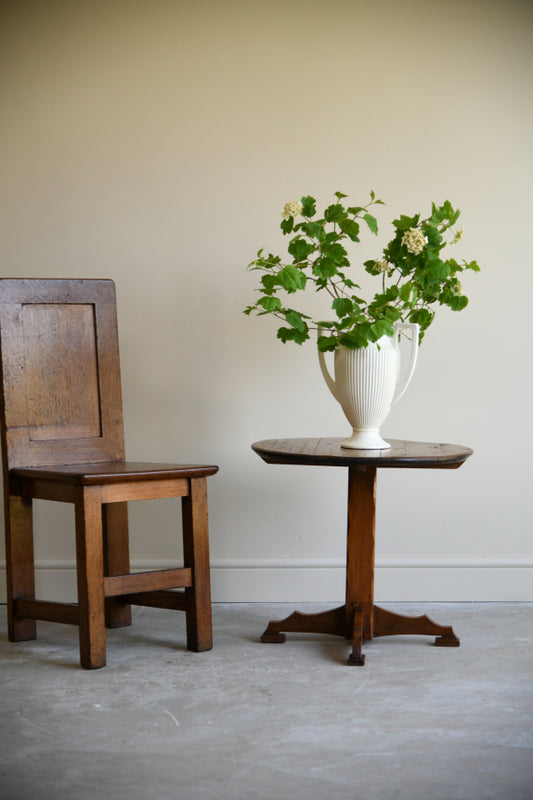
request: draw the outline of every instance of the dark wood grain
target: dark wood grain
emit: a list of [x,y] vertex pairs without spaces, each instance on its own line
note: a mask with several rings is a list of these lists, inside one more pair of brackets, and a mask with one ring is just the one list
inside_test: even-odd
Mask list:
[[138,572],[123,575],[104,577],[103,581],[104,585],[105,596],[109,598],[128,594],[146,592],[164,588],[166,583],[166,588],[188,587],[192,585],[192,572],[190,568],[177,568],[156,571]]
[[79,608],[77,604],[63,603],[48,601],[25,599],[20,598],[14,601],[15,613],[17,617],[26,621],[34,621],[38,620],[77,625],[79,624]]
[[376,490],[377,468],[372,465],[357,465],[349,468],[346,576],[346,595],[347,617],[346,621],[348,638],[352,638],[353,628],[351,609],[361,608],[363,612],[363,637],[369,640],[373,638],[373,614],[376,504]]
[[356,465],[373,465],[380,468],[459,468],[473,452],[470,448],[452,444],[419,442],[402,440],[388,440],[392,447],[385,450],[352,450],[341,447],[342,438],[298,438],[294,439],[277,439],[258,441],[252,445],[252,449],[267,463],[349,467]]
[[125,458],[115,290],[114,282],[105,280],[20,280],[0,279],[0,321],[2,348],[2,379],[4,394],[4,442],[9,468],[117,461]]
[[41,480],[54,481],[76,485],[98,485],[104,482],[108,485],[121,482],[154,481],[173,479],[188,478],[192,476],[205,477],[216,474],[218,467],[204,465],[133,462],[118,460],[113,462],[102,462],[64,465],[18,468],[12,469],[11,474],[14,478],[27,478],[35,480]]
[[[24,339],[25,378],[29,441],[100,438],[102,433],[100,414],[100,399],[98,391],[98,361],[94,311],[94,304],[37,303],[22,305],[22,323]],[[72,386],[77,386],[77,392],[72,392]]]
[[[127,462],[125,457],[115,291],[112,280],[0,279],[0,310],[2,403],[0,408],[6,537],[9,637],[13,641],[36,638],[35,620],[42,619],[79,625],[81,663],[86,668],[97,668],[106,664],[105,627],[119,627],[131,624],[131,603],[186,611],[187,640],[190,650],[208,650],[212,644],[206,477],[214,475],[219,467],[210,465]],[[78,605],[54,603],[35,598],[34,577],[32,503],[33,498],[71,503],[75,508],[75,520]],[[130,574],[127,501],[165,497],[182,498],[185,567],[142,574]],[[170,590],[177,588],[185,589],[180,595]]]
[[5,524],[6,554],[6,581],[8,589],[7,597],[8,605],[8,633],[10,641],[22,641],[36,638],[36,628],[35,621],[31,618],[26,618],[16,612],[15,602],[20,598],[35,600],[34,546],[33,527],[33,506],[31,498],[14,496],[5,487],[4,492]]
[[77,582],[79,615],[80,662],[82,666],[88,669],[100,668],[106,664],[105,608],[102,507],[99,487],[83,487],[78,490],[78,497],[75,506]]
[[[104,576],[115,576],[126,575],[130,573],[128,502],[103,503],[102,511],[104,562]],[[105,622],[107,628],[125,627],[131,625],[131,604],[124,602],[122,598],[111,597],[105,591]]]
[[205,478],[194,477],[190,479],[190,490],[182,502],[182,516],[184,559],[184,565],[192,570],[192,586],[185,589],[187,604],[186,612],[187,624],[187,645],[189,649],[198,652],[212,649],[212,628],[210,580],[207,493],[207,483]]

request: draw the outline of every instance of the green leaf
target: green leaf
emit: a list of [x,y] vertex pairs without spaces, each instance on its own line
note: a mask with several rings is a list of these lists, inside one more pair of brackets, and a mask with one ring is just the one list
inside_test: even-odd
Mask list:
[[310,222],[302,224],[302,229],[306,234],[307,236],[323,241],[326,235],[323,225],[318,222]]
[[363,217],[369,228],[372,233],[377,234],[378,232],[378,224],[376,218],[370,214],[366,213]]
[[292,232],[294,225],[294,218],[291,216],[286,219],[283,219],[280,225],[282,232],[286,235]]
[[297,329],[301,331],[307,331],[308,327],[302,316],[299,312],[292,310],[285,313],[285,318],[288,324],[292,327]]
[[342,272],[339,269],[337,272],[338,276],[345,288],[358,288],[356,289],[362,288],[354,282],[349,278]]
[[409,302],[413,288],[413,284],[409,281],[402,285],[400,289],[400,296],[401,300],[405,303],[409,303]]
[[456,210],[450,218],[450,227],[456,224],[457,221],[460,215],[460,210]]
[[374,260],[368,260],[363,263],[363,264],[365,268],[365,271],[369,273],[370,274],[376,275],[380,274],[380,272],[376,267],[376,261]]
[[428,224],[423,226],[422,229],[423,233],[427,236],[428,244],[435,249],[441,249],[442,245],[442,238],[438,228]]
[[371,199],[373,204],[379,204],[383,205],[385,204],[382,200],[378,199],[376,199],[376,196],[374,190],[371,190],[370,195]]
[[344,208],[341,204],[334,204],[327,207],[324,213],[325,221],[332,222],[338,222],[346,217],[346,212]]
[[393,326],[389,320],[381,318],[377,320],[370,325],[370,329],[374,338],[371,340],[377,341],[383,336],[391,336],[394,334],[394,330]]
[[359,242],[360,241],[358,236],[359,232],[359,227],[358,223],[348,217],[339,221],[339,226],[342,231],[349,236],[350,239],[355,242]]
[[453,258],[449,258],[446,262],[447,263],[450,270],[450,274],[454,275],[458,271],[463,271],[463,266],[459,265],[457,261]]
[[305,196],[301,198],[302,208],[302,216],[307,217],[312,217],[316,212],[316,199],[310,196]]
[[312,271],[317,277],[325,280],[332,277],[337,274],[338,268],[337,264],[334,259],[327,255],[323,256],[314,263]]
[[279,298],[274,296],[264,296],[259,299],[257,303],[258,306],[262,306],[267,312],[271,312],[276,311],[281,309],[281,302]]
[[412,311],[409,316],[409,321],[414,323],[418,323],[423,331],[428,328],[432,321],[435,315],[434,313],[425,308],[420,308]]
[[428,267],[428,275],[431,281],[437,282],[441,282],[450,276],[450,269],[447,263],[438,258],[430,260]]
[[317,342],[318,350],[322,352],[333,351],[337,348],[337,337],[333,336],[325,337],[327,336],[318,336]]
[[345,266],[349,266],[349,263],[347,259],[347,252],[343,246],[340,243],[336,242],[324,248],[325,255],[332,259],[336,264]]
[[284,344],[288,341],[293,341],[298,344],[301,344],[308,339],[309,339],[309,335],[308,331],[302,331],[295,328],[290,328],[280,327],[277,332],[277,336]]
[[301,237],[296,237],[289,242],[288,251],[293,257],[295,261],[301,262],[306,260],[309,255],[315,250],[315,246],[311,244]]
[[295,266],[289,264],[278,272],[277,281],[289,294],[304,289],[307,281],[307,276],[299,269]]
[[262,257],[263,249],[258,252],[258,256],[257,260],[253,261],[248,265],[248,269],[252,270],[257,269],[272,269],[276,266],[281,262],[281,257],[270,254],[266,257]]
[[442,292],[439,301],[441,304],[446,305],[455,311],[459,311],[465,308],[468,304],[468,298],[463,294],[457,294],[452,286],[446,286]]
[[348,298],[337,297],[333,300],[332,304],[332,308],[336,313],[339,318],[345,317],[353,311],[353,302]]
[[278,284],[278,279],[276,275],[267,274],[262,276],[261,281],[264,290],[267,294],[271,294],[275,289]]
[[468,298],[464,295],[456,296],[449,302],[447,304],[451,309],[455,311],[459,311],[465,308],[468,304]]
[[[366,347],[369,341],[368,334],[370,327],[369,325],[365,326],[362,326],[344,334],[339,338],[339,344],[349,349],[356,349]],[[362,328],[366,327],[366,331]]]
[[385,305],[398,299],[400,295],[399,287],[395,284],[393,284],[386,289],[385,292],[375,294],[374,299],[370,305],[373,308],[379,308]]
[[394,220],[393,224],[399,232],[403,232],[417,225],[419,220],[420,215],[416,215],[412,217],[409,217],[405,215],[401,215],[399,219]]
[[394,306],[384,306],[381,311],[383,317],[392,323],[399,321],[402,317],[402,311]]
[[451,204],[448,200],[446,200],[443,205],[443,209],[446,215],[446,219],[451,220],[452,218],[455,214],[455,212]]
[[348,195],[343,193],[339,191],[336,191],[335,194],[336,197],[340,200],[344,198],[348,197]]

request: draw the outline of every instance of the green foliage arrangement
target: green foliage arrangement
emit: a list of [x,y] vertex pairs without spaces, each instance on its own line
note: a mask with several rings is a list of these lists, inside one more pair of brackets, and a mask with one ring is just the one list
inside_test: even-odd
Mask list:
[[[318,348],[322,351],[333,350],[340,345],[350,349],[362,348],[386,335],[393,335],[393,324],[400,321],[418,323],[420,327],[420,342],[435,316],[435,304],[445,305],[455,311],[461,310],[469,303],[457,275],[466,269],[480,271],[476,261],[458,263],[454,258],[443,259],[440,252],[449,244],[454,244],[462,237],[462,229],[452,234],[448,242],[443,236],[456,224],[460,214],[447,200],[440,206],[432,205],[431,216],[422,219],[420,213],[413,216],[402,215],[394,221],[395,235],[383,250],[382,258],[364,262],[365,271],[379,280],[379,288],[369,302],[358,296],[359,285],[346,274],[350,261],[345,244],[359,242],[361,223],[373,234],[378,234],[378,222],[369,210],[372,206],[385,204],[372,193],[366,206],[344,206],[343,201],[349,196],[337,191],[334,202],[325,209],[322,217],[317,217],[316,200],[310,196],[301,197],[301,202],[291,201],[285,205],[281,227],[284,235],[291,236],[288,246],[288,259],[259,250],[256,258],[247,268],[261,272],[258,301],[244,309],[246,314],[271,315],[283,321],[276,334],[282,342],[293,341],[300,345],[310,337],[310,331],[325,327],[328,335],[318,336]],[[291,296],[308,290],[327,293],[334,320],[316,321],[306,314],[288,305]]]

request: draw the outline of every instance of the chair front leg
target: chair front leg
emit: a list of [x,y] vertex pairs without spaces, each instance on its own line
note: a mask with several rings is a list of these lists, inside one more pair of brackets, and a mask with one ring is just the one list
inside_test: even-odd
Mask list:
[[206,478],[195,478],[189,480],[189,495],[182,498],[183,537],[185,566],[192,568],[192,587],[185,589],[186,603],[187,649],[198,652],[212,649],[212,625],[208,525],[207,486]]
[[105,611],[103,577],[103,530],[101,492],[98,486],[81,487],[75,505],[77,572],[79,621],[80,661],[82,666],[88,669],[105,667],[106,659]]
[[36,639],[36,620],[17,617],[15,605],[18,598],[31,600],[35,598],[34,554],[33,539],[33,511],[32,498],[9,495],[6,504],[6,546],[8,622],[8,634],[9,640],[15,642]]

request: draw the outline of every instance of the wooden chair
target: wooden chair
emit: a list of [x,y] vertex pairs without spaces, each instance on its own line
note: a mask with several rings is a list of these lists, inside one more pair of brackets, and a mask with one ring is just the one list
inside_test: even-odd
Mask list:
[[[133,463],[125,461],[115,291],[111,280],[80,280],[0,279],[1,368],[3,396],[1,411],[9,631],[11,642],[36,638],[36,619],[79,625],[80,663],[85,668],[103,667],[106,655],[105,628],[131,625],[131,604],[186,611],[187,647],[197,652],[212,649],[212,636],[206,478],[216,473],[219,467],[184,464]],[[32,513],[33,498],[72,503],[75,508],[75,527],[78,600],[77,605],[35,600]],[[127,507],[128,500],[182,497],[184,568],[130,574]]]

